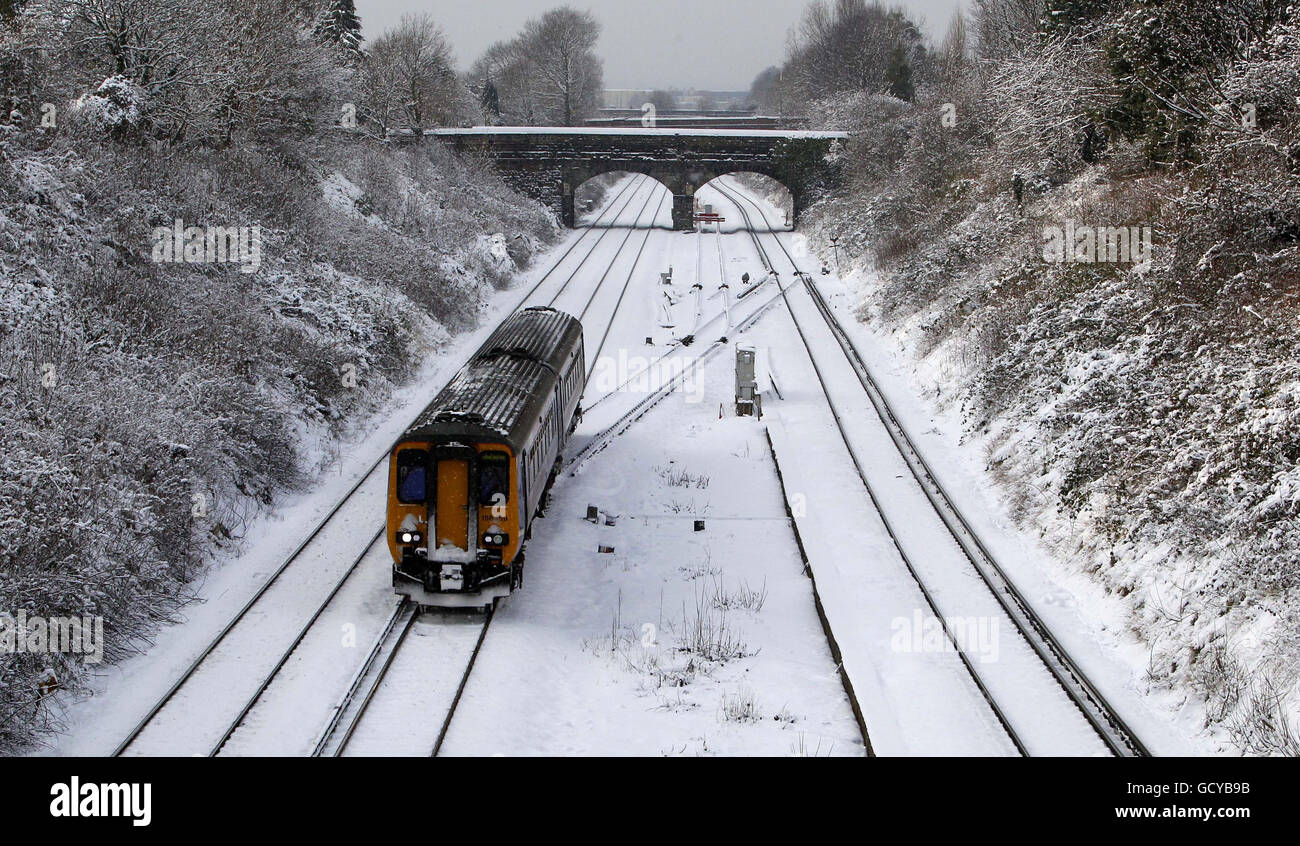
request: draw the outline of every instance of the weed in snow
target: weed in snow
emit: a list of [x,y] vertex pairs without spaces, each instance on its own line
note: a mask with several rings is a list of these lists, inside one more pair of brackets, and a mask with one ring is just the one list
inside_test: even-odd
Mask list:
[[740,689],[734,693],[723,695],[720,706],[720,714],[723,721],[742,723],[752,723],[761,720],[754,692],[748,686],[742,685]]

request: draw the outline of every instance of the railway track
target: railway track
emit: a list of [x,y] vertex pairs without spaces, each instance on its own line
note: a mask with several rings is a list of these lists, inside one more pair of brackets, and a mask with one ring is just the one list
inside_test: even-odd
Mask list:
[[[293,576],[309,580],[318,574],[319,556],[307,554],[318,546],[328,546],[332,529],[347,534],[350,512],[382,513],[382,492],[386,487],[385,450],[372,462],[338,502],[334,504],[223,627],[192,660],[111,752],[113,758],[136,751],[145,735],[177,704],[177,699],[211,667],[234,640],[244,639],[244,653],[279,655],[240,706],[237,714],[219,733],[214,730],[215,740],[207,749],[207,755],[218,755],[257,707],[283,669],[367,557],[384,547],[382,524],[360,553],[329,583],[329,590],[284,645],[284,633],[278,631],[263,638],[277,643],[259,642],[257,616],[274,619],[279,610],[272,603],[278,593],[294,593]],[[572,242],[516,303],[516,309],[527,303],[591,234],[598,233],[588,249],[551,298],[553,303],[565,292],[602,242],[616,230],[611,226],[590,228]],[[649,180],[642,177],[628,181],[596,218],[597,223],[622,199],[623,202],[610,220],[617,221]],[[312,752],[326,754],[334,743],[342,750],[351,734],[345,724],[342,735],[335,735],[344,714],[338,710],[331,714],[330,727],[319,737]],[[402,634],[384,660],[376,666],[374,650],[363,664],[363,669],[349,686],[349,695],[356,693],[351,687],[362,682],[370,669],[380,669],[375,690],[406,636]],[[628,232],[609,262],[589,301],[593,300],[621,256],[632,231]],[[661,189],[657,184],[636,214],[633,225],[636,229],[646,208]],[[414,614],[400,629],[408,633],[415,618]],[[378,509],[373,506],[374,490],[380,491]],[[291,609],[302,614],[301,602]],[[357,702],[367,703],[372,691]],[[384,633],[392,634],[392,620]],[[222,667],[211,671],[219,677]],[[663,207],[661,198],[654,214]],[[227,665],[238,659],[226,658]]]
[[372,700],[383,682],[397,654],[419,616],[419,608],[413,603],[405,599],[396,605],[392,615],[350,683],[343,697],[333,708],[328,722],[313,747],[311,757],[340,757],[346,749]]
[[[1074,661],[1010,579],[955,504],[896,415],[855,345],[834,315],[810,276],[801,270],[760,207],[743,194],[731,191],[720,178],[712,185],[739,210],[762,261],[772,271],[771,256],[764,247],[746,205],[754,209],[784,255],[858,379],[859,383],[921,490],[979,578],[1049,674],[1111,753],[1117,756],[1145,756],[1150,754],[1142,742]],[[843,418],[832,397],[805,328],[789,298],[787,288],[781,295],[821,383],[821,387],[854,466],[905,564],[929,605],[980,691],[1020,754],[1029,754],[1027,744],[958,643],[938,603],[882,506],[853,446]]]
[[[405,756],[423,743],[428,757],[438,756],[472,672],[495,613],[490,612],[475,622],[459,616],[455,621],[431,619],[445,613],[437,609],[422,609],[410,601],[397,602],[387,622],[348,685],[347,690],[331,710],[329,719],[312,746],[311,757],[380,756]],[[418,645],[422,623],[426,634],[436,630],[442,633],[464,628],[445,638],[426,638],[428,645]],[[414,689],[424,697],[417,710],[412,707]],[[420,728],[436,727],[436,734],[428,730],[422,739]],[[429,719],[434,713],[442,713],[435,723]],[[407,658],[406,665],[393,671]]]
[[494,608],[487,616],[458,683],[455,694],[446,715],[442,721],[437,738],[430,752],[428,757],[436,757],[440,752],[463,694],[479,655],[495,613]]
[[[689,374],[697,371],[727,347],[730,337],[742,334],[751,328],[766,314],[780,303],[787,287],[795,282],[786,283],[774,272],[769,278],[755,284],[749,293],[754,293],[770,284],[776,289],[770,295],[754,304],[752,311],[731,326],[729,333],[714,340],[678,374],[656,389],[650,391],[632,407],[594,434],[581,449],[565,462],[564,469],[574,476],[585,462],[608,447],[612,441],[624,432],[678,388]],[[630,375],[610,392],[583,407],[584,416],[622,392],[625,387],[644,376],[646,372],[661,367],[667,360],[684,354],[685,345],[680,344],[650,361],[646,369]],[[729,321],[736,316],[724,307],[710,318],[699,323],[696,333],[725,319]]]

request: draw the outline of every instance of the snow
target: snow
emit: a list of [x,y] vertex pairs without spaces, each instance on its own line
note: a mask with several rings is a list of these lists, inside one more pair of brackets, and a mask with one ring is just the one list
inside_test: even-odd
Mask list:
[[330,172],[321,181],[321,190],[328,205],[350,216],[376,226],[384,226],[383,220],[373,213],[364,213],[357,207],[363,196],[362,189],[339,172]]
[[[746,233],[687,235],[670,231],[663,186],[646,179],[614,204],[621,225],[652,218],[660,228],[591,231],[527,302],[575,312],[586,308],[588,368],[613,368],[613,378],[588,386],[583,420],[565,453],[572,457],[599,436],[608,442],[560,478],[530,543],[524,588],[500,604],[441,750],[446,755],[863,755],[866,749],[815,607],[813,579],[867,725],[873,753],[885,755],[1013,755],[1015,749],[953,650],[898,648],[899,623],[930,611],[885,528],[889,519],[948,617],[994,618],[999,613],[958,559],[895,455],[828,333],[810,335],[819,366],[829,369],[834,400],[886,509],[882,519],[857,477],[775,283],[729,304],[718,284],[765,276]],[[205,754],[335,584],[338,591],[222,754],[306,755],[394,608],[387,550],[379,543],[363,555],[383,512],[383,462],[308,550],[312,568],[291,569],[132,748],[138,754]],[[1176,705],[1142,690],[1139,646],[1083,585],[1014,526],[975,449],[959,440],[960,426],[915,388],[934,378],[849,316],[854,288],[870,280],[817,280],[959,505],[1073,655],[1159,754],[1202,752],[1210,748]],[[105,755],[304,536],[381,455],[551,261],[543,258],[518,289],[496,295],[481,327],[430,355],[420,376],[350,441],[315,489],[254,524],[244,549],[213,568],[185,622],[165,629],[148,653],[98,671],[92,696],[66,705],[70,729],[49,752],[61,755]],[[360,724],[347,754],[428,755],[481,629],[481,615],[451,610],[417,620]],[[1035,753],[1092,755],[1105,752],[1023,655],[1024,646],[1004,630],[989,661],[969,655]],[[761,385],[774,375],[784,396],[764,395],[765,419],[737,418],[732,410],[734,345],[758,349]],[[642,368],[672,368],[681,387],[612,437],[605,433],[663,381],[633,379]],[[789,292],[803,323],[814,326],[813,308],[797,284]],[[726,327],[733,323],[764,315],[741,334]],[[500,243],[488,237],[477,245],[491,255]],[[736,334],[706,358],[721,333]],[[588,505],[598,506],[600,521],[585,521]],[[795,526],[813,578],[805,572]]]
[[[670,398],[574,476],[558,482],[547,515],[534,529],[525,586],[498,611],[443,748],[443,754],[652,755],[862,755],[864,750],[813,606],[810,583],[802,570],[760,423],[748,419],[718,418],[716,400],[725,398],[730,361],[720,356],[706,370],[705,380],[717,389],[707,402],[691,403],[684,394]],[[615,526],[594,525],[582,519],[590,502],[615,519]],[[711,636],[697,638],[695,626],[712,627]],[[705,519],[705,532],[692,531],[696,518]],[[612,555],[597,552],[601,545],[614,547]],[[752,593],[766,596],[759,609]]]
[[908,328],[893,332],[856,319],[856,307],[880,282],[871,270],[855,267],[843,281],[833,274],[816,277],[816,283],[863,355],[899,418],[950,495],[1011,578],[1072,657],[1156,755],[1202,755],[1227,753],[1221,737],[1205,730],[1203,713],[1186,697],[1155,689],[1146,679],[1150,658],[1150,648],[1132,632],[1125,615],[1095,581],[1078,572],[1041,541],[1053,531],[1068,535],[1073,529],[1065,515],[1059,516],[1057,526],[1040,522],[1037,534],[1018,529],[1009,494],[989,472],[991,438],[969,435],[959,405],[945,402],[939,387],[951,382],[951,364],[941,349],[934,355],[918,358],[910,344]]
[[104,80],[93,93],[88,92],[74,102],[73,108],[82,118],[95,123],[102,131],[138,126],[149,101],[149,94],[141,87],[122,75],[114,75]]
[[692,137],[775,138],[794,139],[848,139],[848,133],[805,130],[696,129],[670,127],[666,128],[628,127],[595,127],[591,128],[508,126],[478,126],[469,128],[442,128],[425,130],[424,135],[447,136],[507,135],[573,135],[596,136]]

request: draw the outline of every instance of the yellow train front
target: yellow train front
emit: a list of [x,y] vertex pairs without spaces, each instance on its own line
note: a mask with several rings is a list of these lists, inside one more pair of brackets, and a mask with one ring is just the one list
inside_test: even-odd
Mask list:
[[390,457],[387,527],[395,591],[423,605],[450,607],[488,606],[522,584],[525,545],[543,498],[558,471],[566,441],[575,425],[585,379],[585,362],[581,322],[569,315],[550,308],[528,308],[510,317],[491,336],[397,442]]

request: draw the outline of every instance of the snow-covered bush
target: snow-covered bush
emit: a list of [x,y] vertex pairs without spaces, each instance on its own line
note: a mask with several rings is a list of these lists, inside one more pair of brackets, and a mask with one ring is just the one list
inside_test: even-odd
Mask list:
[[[305,27],[265,28],[271,35],[254,46],[230,19],[277,20],[297,6],[274,0],[236,0],[232,9],[169,2],[123,4],[145,36],[164,40],[158,63],[177,62],[175,75],[161,79],[137,66],[106,78],[86,4],[31,0],[20,32],[0,34],[0,67],[22,70],[0,80],[0,103],[27,116],[0,135],[0,571],[0,612],[47,617],[103,615],[109,661],[143,647],[159,623],[172,617],[217,550],[237,548],[252,519],[323,470],[332,441],[359,424],[453,332],[474,326],[491,288],[506,285],[559,230],[548,210],[511,192],[498,178],[435,147],[390,147],[366,138],[316,130],[324,96],[350,98],[344,69],[320,65],[331,54]],[[58,725],[45,680],[76,691],[86,670],[78,656],[19,653],[0,660],[0,751],[14,751]],[[259,227],[260,259],[253,274],[234,264],[159,261],[155,239],[178,219],[195,226]],[[239,60],[200,91],[188,82],[224,48]],[[48,129],[34,126],[42,103],[76,103],[74,119]],[[220,92],[225,73],[246,73],[237,90]],[[166,37],[190,21],[198,27],[189,40]]]
[[106,134],[122,134],[138,130],[141,126],[147,107],[148,94],[145,90],[122,75],[114,75],[104,80],[95,90],[80,97],[74,104],[73,113],[95,129]]

